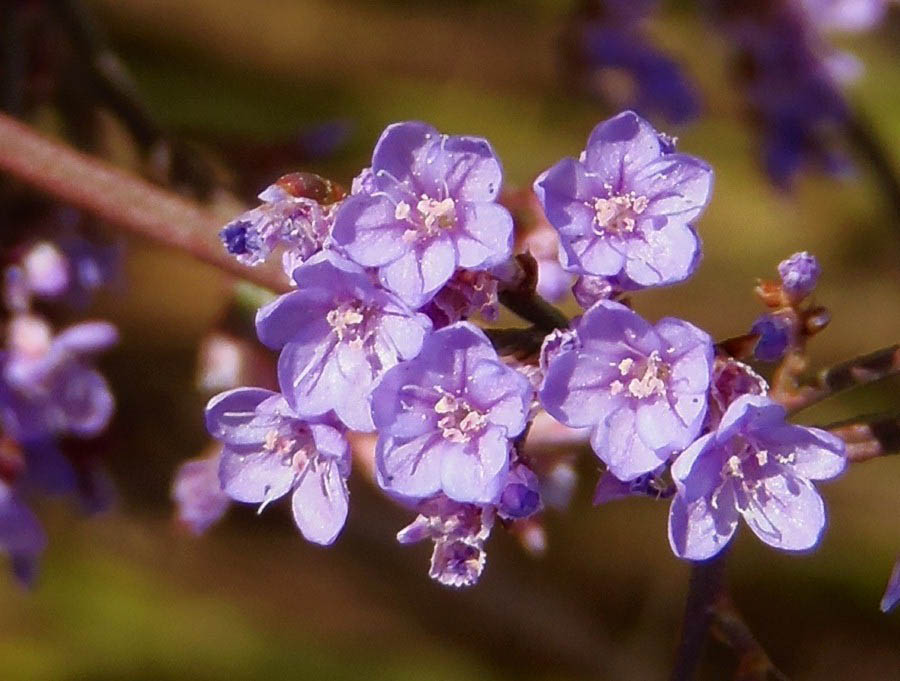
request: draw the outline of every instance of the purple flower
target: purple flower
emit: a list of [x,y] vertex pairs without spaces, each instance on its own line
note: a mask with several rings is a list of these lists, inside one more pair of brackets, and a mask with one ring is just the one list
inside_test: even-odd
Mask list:
[[484,570],[486,559],[484,545],[490,534],[495,518],[494,507],[483,507],[472,504],[462,504],[440,495],[419,505],[419,514],[413,522],[398,533],[397,540],[404,545],[430,539],[435,542],[429,572],[431,578],[445,585],[455,587],[471,586],[476,583]]
[[0,404],[2,423],[10,435],[20,441],[41,440],[50,435],[94,436],[106,427],[114,408],[114,400],[105,380],[89,363],[91,356],[113,345],[117,340],[116,328],[106,322],[84,322],[65,329],[54,338],[48,323],[32,315],[18,315],[9,323],[8,350],[0,355]]
[[699,438],[676,459],[671,470],[678,492],[671,506],[669,518],[669,536],[672,549],[678,556],[693,560],[704,560],[718,553],[730,541],[741,515],[762,542],[783,550],[798,551],[809,549],[817,543],[825,525],[824,503],[810,481],[833,478],[843,471],[846,463],[844,441],[822,430],[785,423],[786,412],[783,407],[764,396],[745,395],[730,405],[717,429]]
[[883,597],[880,604],[880,608],[882,612],[889,612],[900,600],[900,559],[898,559],[893,569]]
[[777,362],[784,356],[794,339],[793,323],[790,318],[777,314],[766,314],[759,317],[752,326],[750,332],[760,336],[754,349],[754,355],[757,360],[765,362]]
[[714,175],[708,165],[699,159],[683,154],[665,152],[658,133],[648,123],[632,112],[625,112],[597,126],[590,135],[586,149],[578,160],[571,158],[564,159],[537,178],[534,189],[550,222],[560,233],[564,265],[569,271],[596,276],[622,275],[638,286],[658,286],[684,280],[696,269],[700,244],[691,224],[702,212],[709,200]]
[[443,135],[429,125],[419,122],[404,122],[388,126],[375,147],[370,175],[353,185],[360,192],[350,196],[337,211],[333,235],[336,242],[360,266],[377,268],[380,281],[412,307],[419,307],[429,300],[451,277],[457,268],[486,269],[509,257],[511,252],[513,224],[510,214],[496,202],[502,182],[501,165],[489,143],[483,138]]
[[239,216],[227,224],[220,232],[220,237],[227,251],[244,264],[253,266],[262,263],[278,246],[285,247],[284,266],[289,276],[293,269],[324,247],[329,237],[333,215],[332,206],[323,205],[311,198],[294,195],[288,191],[289,185],[283,179],[269,186],[258,195],[263,204]]
[[231,499],[222,489],[219,477],[221,454],[221,448],[211,456],[205,456],[184,462],[177,470],[172,489],[172,497],[176,504],[179,520],[187,526],[196,535],[202,534],[222,517],[231,504]]
[[297,291],[284,295],[259,310],[256,322],[258,336],[263,343],[273,349],[282,348],[278,364],[279,386],[293,410],[301,417],[319,416],[333,410],[341,421],[353,430],[370,431],[374,429],[369,402],[371,391],[386,371],[402,360],[407,360],[417,355],[432,325],[427,316],[413,312],[396,297],[372,284],[367,274],[354,265],[326,252],[316,256],[293,273]]
[[307,540],[324,545],[331,544],[344,526],[348,509],[348,494],[346,479],[350,474],[351,460],[348,443],[342,431],[328,420],[309,421],[298,418],[280,394],[257,388],[240,388],[220,394],[209,401],[206,411],[207,428],[212,436],[223,443],[219,474],[222,490],[235,501],[260,504],[260,508],[292,491],[292,507],[295,523]]
[[13,488],[0,480],[0,552],[6,553],[10,557],[14,573],[21,582],[27,585],[32,583],[35,575],[37,558],[43,551],[46,545],[46,537],[36,517],[18,497]]
[[576,428],[592,427],[591,444],[596,454],[620,480],[628,481],[656,469],[674,453],[688,446],[699,433],[707,407],[707,396],[713,365],[713,344],[707,334],[689,323],[673,318],[664,318],[654,327],[627,307],[611,301],[600,301],[576,323],[578,345],[562,351],[550,360],[540,398],[546,410],[565,425]]
[[420,355],[389,370],[373,394],[373,413],[379,436],[376,449],[376,463],[379,483],[386,491],[409,498],[425,498],[441,492],[457,502],[495,503],[503,490],[510,462],[510,440],[524,432],[534,391],[525,376],[500,362],[496,352],[482,331],[466,322],[460,322],[435,332],[426,340]]
[[821,272],[821,268],[816,257],[805,251],[796,253],[778,265],[778,271],[781,278],[783,290],[794,300],[801,300],[809,296],[814,290]]

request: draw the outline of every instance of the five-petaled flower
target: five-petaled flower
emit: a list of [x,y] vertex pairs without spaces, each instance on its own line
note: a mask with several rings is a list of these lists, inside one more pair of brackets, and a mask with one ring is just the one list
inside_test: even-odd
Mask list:
[[628,481],[656,469],[672,455],[688,446],[699,433],[707,407],[707,397],[713,366],[713,346],[709,335],[687,322],[668,317],[653,326],[624,305],[609,301],[599,301],[576,324],[576,340],[550,359],[540,397],[545,410],[565,425],[577,428],[592,427],[591,444],[596,454],[620,480]]
[[560,233],[563,265],[571,272],[596,276],[622,275],[638,286],[657,286],[685,280],[696,268],[700,252],[700,243],[691,223],[699,217],[709,200],[714,172],[704,161],[688,155],[670,152],[668,144],[652,126],[633,112],[625,112],[595,127],[581,157],[564,159],[540,175],[534,183],[534,189],[550,222]]
[[422,306],[449,280],[457,268],[486,269],[505,260],[511,254],[513,223],[509,212],[496,202],[502,182],[501,165],[489,143],[484,138],[443,135],[429,125],[418,121],[392,124],[383,133],[374,150],[371,171],[353,187],[357,192],[346,199],[336,214],[333,235],[337,246],[360,266],[377,268],[381,283],[414,308]]
[[496,352],[488,339],[480,329],[466,322],[460,322],[435,332],[426,340],[420,355],[389,370],[373,393],[373,413],[379,436],[376,451],[376,461],[379,484],[387,491],[408,498],[427,498],[441,491],[449,498],[460,502],[493,503],[499,500],[509,471],[511,441],[525,430],[533,394],[532,386],[524,375],[500,362]]
[[346,482],[351,466],[349,446],[342,430],[334,420],[327,417],[311,420],[298,418],[282,395],[264,389],[238,388],[213,397],[206,408],[206,420],[208,432],[223,444],[219,470],[219,478],[223,491],[235,501],[261,504],[260,509],[293,490],[292,505],[294,519],[303,536],[311,542],[328,545],[333,542],[345,524],[348,508],[348,492]]
[[373,431],[370,403],[371,390],[387,369],[418,354],[424,338],[433,326],[427,315],[414,312],[395,296],[373,284],[367,274],[354,265],[331,253],[322,252],[294,271],[296,290],[284,295],[259,310],[256,321],[258,337],[270,348],[282,348],[278,364],[279,385],[288,402],[298,415],[305,417],[320,416],[332,410],[347,427],[359,431]]
[[817,543],[825,526],[824,502],[810,481],[830,479],[842,472],[846,463],[844,442],[826,431],[786,423],[786,409],[763,395],[744,395],[729,406],[716,430],[700,437],[675,460],[670,471],[678,491],[669,510],[669,535],[672,549],[679,556],[693,560],[704,560],[718,553],[731,540],[741,516],[762,541],[779,549],[794,551],[810,549]]

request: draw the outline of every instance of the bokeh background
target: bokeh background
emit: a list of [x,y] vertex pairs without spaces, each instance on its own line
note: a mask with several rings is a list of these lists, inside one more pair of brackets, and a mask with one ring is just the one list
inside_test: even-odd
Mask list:
[[[124,342],[103,363],[120,403],[118,415],[102,446],[119,495],[114,511],[86,519],[62,501],[40,506],[52,540],[34,590],[25,592],[5,574],[0,577],[0,678],[4,681],[185,681],[270,679],[455,681],[484,680],[666,679],[677,642],[689,567],[671,555],[666,538],[667,504],[635,499],[595,509],[589,504],[597,469],[591,456],[580,457],[578,487],[569,511],[545,513],[548,547],[541,559],[532,557],[502,531],[490,540],[486,573],[476,588],[456,593],[427,578],[428,546],[401,547],[392,535],[410,519],[355,475],[349,523],[336,547],[325,550],[303,542],[284,510],[236,508],[204,538],[193,538],[173,521],[169,489],[174,469],[208,445],[201,418],[206,396],[195,388],[197,346],[227,308],[231,291],[225,275],[170,252],[129,240],[123,285],[102,297],[92,313],[118,322]],[[425,119],[444,131],[482,135],[490,139],[505,164],[507,185],[524,186],[558,158],[579,152],[592,126],[613,112],[566,89],[558,73],[557,39],[573,3],[562,0],[405,2],[401,0],[92,0],[86,4],[135,78],[141,98],[158,122],[227,166],[231,183],[248,198],[284,170],[309,169],[349,184],[386,123],[407,119]],[[718,176],[712,205],[699,224],[706,255],[698,274],[686,284],[637,296],[636,308],[650,319],[669,314],[692,320],[718,339],[743,333],[762,310],[751,291],[757,277],[773,277],[777,262],[798,249],[818,254],[825,272],[816,298],[833,312],[833,323],[811,346],[814,362],[825,365],[900,340],[900,224],[863,162],[852,180],[803,175],[790,195],[771,188],[758,168],[756,142],[726,77],[727,46],[710,28],[675,2],[651,24],[653,34],[700,84],[704,111],[699,121],[673,129],[681,149],[709,160]],[[818,552],[801,557],[774,552],[745,533],[739,536],[728,566],[733,598],[763,645],[791,679],[900,680],[900,613],[884,616],[876,607],[900,544],[900,458],[860,464],[825,489],[831,525]],[[849,96],[866,112],[895,165],[900,165],[898,25],[896,14],[876,32],[842,42],[867,68]],[[855,413],[900,407],[900,382],[894,380],[825,403],[803,415],[807,423],[826,423]],[[347,133],[328,155],[297,160],[259,151],[326,123]],[[735,660],[730,650],[711,642],[701,669],[702,679],[731,679]],[[118,161],[134,163],[123,144]]]

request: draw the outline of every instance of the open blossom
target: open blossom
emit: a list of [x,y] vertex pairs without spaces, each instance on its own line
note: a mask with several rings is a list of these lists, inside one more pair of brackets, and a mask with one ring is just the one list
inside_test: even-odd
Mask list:
[[322,416],[333,409],[343,423],[353,430],[370,431],[374,429],[370,408],[370,393],[384,372],[402,360],[407,360],[417,355],[433,325],[427,316],[413,312],[395,296],[373,284],[367,274],[354,265],[330,253],[321,253],[293,272],[297,290],[282,296],[259,310],[256,321],[258,336],[264,344],[273,349],[282,348],[278,364],[279,385],[288,402],[300,417]]
[[507,210],[496,203],[502,180],[501,165],[489,143],[483,138],[444,135],[421,121],[392,124],[383,133],[374,150],[371,171],[354,184],[354,192],[342,205],[336,214],[333,234],[336,244],[360,266],[377,268],[380,281],[412,307],[422,306],[449,280],[457,268],[486,269],[506,259],[511,253],[513,222]]
[[579,320],[576,327],[577,343],[570,343],[550,359],[540,396],[541,402],[548,412],[567,426],[578,428],[592,427],[591,444],[596,454],[620,480],[628,481],[656,469],[674,453],[688,446],[699,433],[707,408],[707,395],[713,367],[713,343],[707,334],[689,323],[673,318],[664,318],[654,327],[626,306],[610,301],[600,301]]
[[349,446],[343,432],[330,419],[306,420],[298,418],[280,394],[257,388],[240,388],[217,395],[209,403],[206,410],[207,429],[212,436],[224,444],[218,473],[223,492],[236,501],[261,504],[261,508],[291,492],[294,519],[305,539],[320,544],[331,544],[344,526],[348,509],[348,492],[346,482],[351,466]]
[[624,276],[638,286],[656,286],[684,280],[694,271],[699,258],[699,240],[691,225],[700,215],[709,201],[713,176],[711,168],[700,159],[680,153],[671,153],[652,126],[633,112],[625,112],[597,126],[590,135],[586,149],[578,160],[571,158],[564,159],[538,177],[533,186],[548,219],[559,232],[563,249],[563,264],[569,271],[596,276]]
[[14,317],[9,324],[7,350],[0,355],[0,418],[7,433],[21,442],[44,439],[57,435],[89,437],[97,434],[105,428],[113,412],[114,400],[105,380],[90,364],[91,357],[113,345],[117,340],[117,333],[113,325],[103,322],[85,322],[71,326],[54,337],[49,324],[35,316],[23,314]]
[[809,549],[817,543],[825,526],[824,502],[810,481],[830,479],[842,472],[846,464],[844,442],[826,431],[789,424],[783,407],[764,396],[748,395],[738,399],[729,406],[716,430],[701,437],[683,452],[672,465],[671,473],[678,491],[669,511],[669,535],[672,548],[679,557],[702,561],[718,553],[734,535],[740,516],[763,542],[780,549],[794,551]]
[[376,451],[376,461],[379,484],[388,491],[407,498],[427,498],[439,492],[456,501],[484,504],[496,502],[503,490],[509,468],[511,440],[524,432],[534,392],[527,378],[501,362],[490,342],[481,330],[466,322],[460,322],[435,332],[427,339],[419,356],[388,371],[373,395],[373,413],[379,436]]

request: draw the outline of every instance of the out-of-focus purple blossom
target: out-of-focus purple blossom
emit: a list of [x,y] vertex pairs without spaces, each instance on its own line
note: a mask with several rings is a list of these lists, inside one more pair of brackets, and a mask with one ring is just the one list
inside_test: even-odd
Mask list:
[[0,551],[9,556],[14,574],[25,585],[32,584],[35,576],[37,559],[46,547],[46,537],[36,517],[20,499],[13,488],[0,480]]
[[821,272],[821,268],[816,257],[806,251],[795,253],[778,265],[778,271],[781,278],[783,290],[794,300],[801,300],[811,295],[817,284]]
[[501,165],[489,143],[483,138],[443,135],[431,126],[420,122],[404,122],[388,126],[375,147],[370,175],[353,185],[355,192],[341,206],[336,214],[333,234],[336,244],[360,266],[377,268],[380,281],[412,307],[419,307],[429,300],[451,277],[457,268],[486,269],[508,258],[511,252],[513,223],[509,212],[496,202],[502,183]]
[[794,4],[802,11],[807,22],[823,32],[837,31],[842,32],[858,32],[872,29],[882,20],[886,12],[889,0],[793,0]]
[[900,559],[898,559],[893,569],[890,577],[883,597],[880,604],[881,611],[886,613],[896,606],[897,603],[900,602]]
[[766,172],[778,187],[788,188],[796,174],[805,166],[814,166],[834,175],[846,175],[851,164],[839,146],[848,114],[848,107],[829,68],[833,52],[822,40],[796,3],[746,1],[737,3],[717,2],[722,27],[738,48],[737,75],[743,87],[746,100],[763,136],[762,155]]
[[240,339],[224,333],[212,333],[202,341],[198,354],[198,385],[201,389],[210,393],[225,390],[239,386],[241,378],[244,372],[247,352]]
[[501,362],[490,342],[481,330],[466,322],[460,322],[433,333],[427,338],[419,356],[388,371],[373,394],[373,415],[379,435],[376,451],[377,479],[384,490],[409,498],[427,498],[441,492],[454,501],[483,504],[495,503],[502,492],[509,468],[511,440],[524,432],[533,397],[533,390],[527,378]]
[[261,192],[258,197],[263,204],[244,213],[227,224],[220,232],[220,237],[227,251],[245,265],[260,265],[278,247],[285,248],[284,267],[289,276],[294,268],[324,248],[329,238],[333,220],[333,206],[321,204],[312,198],[290,194],[285,183],[276,182]]
[[279,385],[289,404],[302,417],[320,416],[334,409],[338,418],[351,429],[366,432],[374,429],[370,406],[370,393],[385,372],[399,362],[416,357],[433,325],[426,315],[413,312],[396,296],[375,286],[363,270],[331,253],[323,252],[293,272],[297,290],[282,296],[259,310],[256,322],[259,339],[271,349],[282,348],[278,364]]
[[222,489],[219,477],[222,448],[213,454],[186,461],[176,471],[172,489],[172,497],[176,505],[179,520],[195,534],[200,535],[221,519],[231,504],[231,499]]
[[60,295],[68,288],[69,280],[68,263],[58,247],[48,241],[44,241],[34,244],[21,259],[21,266],[25,276],[29,290],[38,297],[52,298]]
[[[8,268],[6,286],[13,285],[19,287],[19,297],[28,300],[32,297],[63,302],[76,307],[85,307],[99,288],[113,281],[119,274],[119,264],[121,253],[120,245],[97,243],[81,234],[73,222],[81,218],[77,216],[68,220],[69,226],[51,240],[41,240],[29,245],[20,258],[18,266]],[[9,306],[21,310],[27,308],[28,302]]]
[[10,311],[19,313],[27,311],[30,305],[31,299],[31,291],[29,290],[28,281],[24,271],[20,266],[8,266],[3,273],[3,303]]
[[604,472],[597,484],[593,499],[594,505],[599,505],[634,496],[650,497],[658,499],[671,497],[675,492],[674,486],[666,484],[659,476],[664,470],[664,466],[654,471],[640,476],[630,481],[622,481],[608,471]]
[[54,338],[48,324],[39,318],[29,315],[18,315],[11,320],[8,330],[8,348],[0,357],[2,376],[0,383],[0,418],[7,433],[21,442],[44,439],[56,435],[73,435],[79,437],[90,437],[105,429],[114,409],[114,400],[105,380],[90,364],[90,357],[116,344],[118,336],[114,326],[104,322],[84,322],[65,329]]
[[350,473],[351,461],[349,446],[342,430],[331,419],[306,420],[299,418],[280,394],[257,388],[240,388],[220,394],[209,401],[206,411],[207,429],[223,446],[219,468],[219,479],[223,492],[235,501],[260,504],[260,509],[291,492],[293,516],[297,526],[307,540],[324,545],[331,544],[344,526],[348,509],[348,493],[346,480]]
[[669,542],[677,556],[693,560],[705,560],[718,553],[731,540],[741,516],[762,541],[776,548],[791,551],[808,550],[817,543],[825,526],[825,511],[823,501],[810,481],[830,479],[841,473],[846,465],[844,442],[826,431],[789,424],[783,407],[764,396],[745,395],[730,405],[717,429],[701,437],[678,456],[670,470],[678,491],[669,510]]
[[[581,41],[584,74],[582,78],[589,93],[597,95],[606,100],[612,99],[619,108],[631,108],[646,114],[658,113],[673,123],[682,123],[696,117],[700,109],[698,94],[676,61],[659,52],[638,29],[592,24],[584,28]],[[626,83],[618,82],[623,76],[628,79]]]
[[606,0],[589,6],[572,17],[565,42],[567,75],[575,78],[577,85],[589,95],[596,96],[617,108],[632,108],[647,114],[658,113],[676,124],[697,116],[699,105],[697,93],[676,62],[659,51],[648,37],[642,25],[659,3],[652,0],[630,2],[626,0]]
[[716,357],[715,366],[709,394],[709,406],[703,431],[715,430],[721,421],[723,416],[729,405],[743,395],[767,395],[769,387],[764,378],[759,375],[749,366],[732,358]]
[[542,404],[551,415],[570,427],[592,427],[591,444],[596,454],[619,479],[627,481],[656,469],[674,453],[689,445],[698,434],[707,410],[707,394],[713,369],[713,343],[707,334],[689,323],[669,317],[652,326],[629,308],[611,301],[601,301],[585,313],[575,326],[579,342],[577,347],[560,353],[550,361],[540,396]]
[[425,314],[432,320],[435,328],[441,328],[450,324],[467,319],[479,313],[486,321],[496,321],[499,314],[498,280],[488,271],[457,270],[453,276],[421,310]]
[[559,231],[563,253],[563,264],[567,270],[584,275],[615,277],[620,276],[641,287],[671,284],[689,277],[698,263],[700,243],[691,223],[698,218],[709,201],[713,176],[711,168],[700,159],[679,153],[666,153],[661,146],[659,135],[648,123],[632,112],[625,112],[597,126],[590,135],[586,149],[579,159],[566,158],[540,175],[533,186],[549,221]]
[[435,543],[429,573],[430,577],[447,586],[458,587],[470,586],[477,582],[485,567],[486,557],[484,546],[494,524],[495,512],[492,506],[483,507],[472,504],[462,504],[440,495],[419,505],[420,513],[414,521],[398,533],[397,540],[403,544],[415,543],[429,538]]
[[775,362],[780,360],[791,345],[794,333],[792,320],[782,315],[776,313],[762,315],[752,325],[750,333],[760,335],[754,350],[754,355],[757,360],[765,362]]

